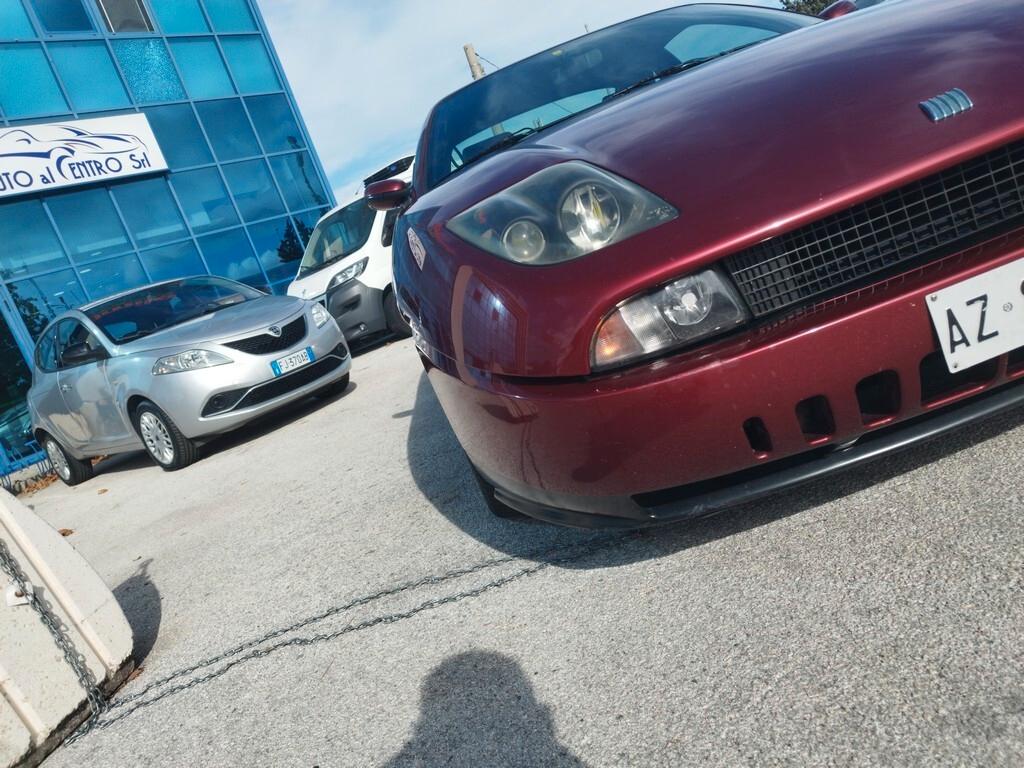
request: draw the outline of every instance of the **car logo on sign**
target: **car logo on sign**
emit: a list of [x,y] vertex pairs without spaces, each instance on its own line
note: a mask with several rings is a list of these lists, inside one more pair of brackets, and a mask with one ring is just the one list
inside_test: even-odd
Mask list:
[[282,329],[278,326],[275,325],[268,328],[268,333],[272,336],[276,338],[280,338],[282,334]]

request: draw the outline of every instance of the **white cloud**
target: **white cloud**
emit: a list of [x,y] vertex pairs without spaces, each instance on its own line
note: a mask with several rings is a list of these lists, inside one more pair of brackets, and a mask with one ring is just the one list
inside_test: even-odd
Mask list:
[[[681,4],[679,0],[473,0],[260,0],[261,7],[288,77],[315,144],[340,201],[353,194],[360,179],[414,148],[423,121],[434,102],[471,80],[462,45],[471,41],[481,55],[501,66],[585,33],[585,24],[592,30],[644,13]],[[773,0],[749,0],[772,6]]]

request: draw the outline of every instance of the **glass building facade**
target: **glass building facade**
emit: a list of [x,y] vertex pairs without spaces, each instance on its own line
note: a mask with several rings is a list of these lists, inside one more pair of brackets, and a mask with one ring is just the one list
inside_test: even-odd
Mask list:
[[170,170],[152,175],[0,200],[0,365],[0,472],[29,460],[37,450],[28,434],[25,395],[31,378],[28,364],[36,337],[54,315],[83,303],[150,282],[201,273],[224,275],[268,292],[283,293],[295,275],[305,242],[318,218],[334,205],[334,199],[254,0],[0,0],[0,135],[12,127],[141,112],[147,116]]

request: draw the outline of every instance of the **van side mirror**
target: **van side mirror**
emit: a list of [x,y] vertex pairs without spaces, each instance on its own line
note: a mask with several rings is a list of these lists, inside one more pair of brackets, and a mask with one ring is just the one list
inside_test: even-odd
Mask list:
[[65,366],[76,366],[107,359],[108,355],[103,348],[91,348],[87,343],[70,344],[61,354],[61,363]]
[[835,19],[853,12],[859,10],[858,6],[854,0],[837,0],[818,14],[820,18],[827,20]]
[[399,179],[388,179],[371,183],[366,187],[365,198],[370,208],[377,211],[388,211],[401,207],[409,200],[411,193],[411,187],[408,183]]

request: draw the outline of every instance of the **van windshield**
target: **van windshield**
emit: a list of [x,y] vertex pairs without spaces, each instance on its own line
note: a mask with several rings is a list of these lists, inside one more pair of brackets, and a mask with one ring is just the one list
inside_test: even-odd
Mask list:
[[364,246],[370,235],[376,212],[369,208],[365,200],[361,198],[355,202],[330,215],[319,223],[312,234],[299,267],[298,278],[319,270],[357,251]]

